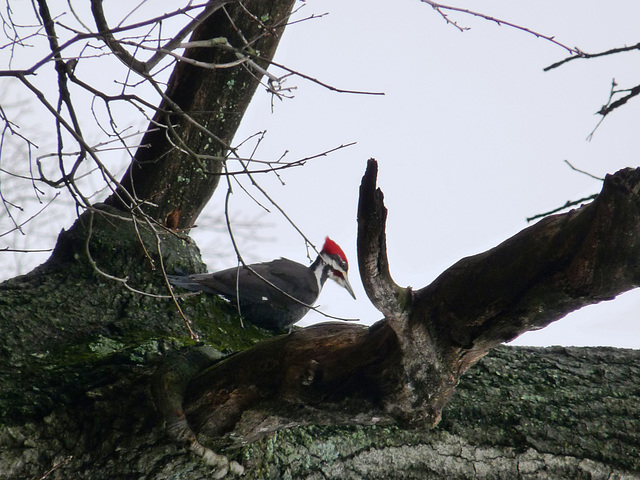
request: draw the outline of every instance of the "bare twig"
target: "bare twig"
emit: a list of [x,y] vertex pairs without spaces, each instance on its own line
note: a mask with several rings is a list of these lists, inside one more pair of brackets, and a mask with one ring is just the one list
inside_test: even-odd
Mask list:
[[[604,106],[601,109],[598,113],[604,117],[610,113],[615,109],[625,104],[632,98],[640,94],[640,84],[630,89],[612,90],[610,99],[608,103]],[[615,101],[611,102],[613,95],[617,94],[627,92],[629,93]]]
[[462,13],[484,19],[489,21],[494,22],[500,26],[504,25],[527,33],[550,42],[564,49],[573,55],[582,56],[585,54],[576,47],[571,47],[556,40],[554,36],[545,35],[520,25],[510,22],[482,13],[458,7],[450,6],[437,3],[431,0],[420,0],[424,3],[428,4],[442,16],[445,21],[461,31],[469,30],[469,27],[461,27],[455,22],[449,19],[443,10],[447,10]]
[[582,54],[578,56],[572,56],[564,59],[549,66],[544,68],[543,71],[548,71],[558,67],[568,62],[579,58],[586,59],[594,58],[635,50],[640,50],[640,43],[632,46],[628,46],[611,49],[603,52],[595,53],[591,54],[591,53],[582,52]]
[[41,253],[52,252],[53,250],[52,248],[44,249],[19,249],[7,247],[2,247],[4,248],[0,248],[0,252],[24,253]]
[[596,180],[603,181],[604,181],[604,178],[596,176],[590,173],[583,170],[577,168],[572,165],[569,161],[565,159],[564,162],[565,163],[573,170],[588,176]]
[[[587,140],[591,141],[596,131],[600,126],[608,114],[617,108],[627,103],[628,100],[640,94],[640,85],[636,86],[631,89],[623,89],[617,90],[616,88],[618,85],[614,77],[612,81],[609,98],[604,106],[597,113],[602,116],[591,133],[587,136]],[[614,101],[612,100],[616,95],[625,92],[629,92],[628,94]]]
[[109,28],[102,7],[102,0],[92,0],[91,3],[93,15],[100,33],[105,42],[113,52],[127,67],[141,75],[146,77],[150,72],[166,55],[166,54],[179,46],[180,42],[200,24],[216,11],[229,1],[223,0],[212,1],[208,3],[203,12],[184,27],[173,37],[146,62],[142,62],[129,53],[113,35],[113,30]]
[[73,459],[73,455],[70,455],[65,458],[57,463],[49,470],[43,475],[41,476],[39,480],[44,480],[51,474],[68,463]]
[[[366,95],[381,96],[386,94],[383,92],[378,92],[346,89],[342,89],[323,82],[318,79],[305,74],[274,61],[269,61],[270,65],[283,69],[291,74],[310,81],[331,91],[338,93],[343,93],[361,95]],[[261,58],[257,55],[250,54],[252,57]]]
[[[563,206],[559,207],[547,212],[535,215],[531,217],[526,218],[527,222],[529,223],[534,220],[548,216],[574,206],[579,205],[592,200],[596,198],[597,194],[593,195],[576,200],[572,201],[567,201]],[[579,169],[572,165],[569,161],[565,159],[564,162],[573,170],[579,173],[589,176],[589,177],[599,181],[604,181],[604,178],[599,177],[592,174],[583,170]]]
[[40,214],[48,207],[49,207],[58,196],[60,194],[56,193],[56,195],[52,198],[42,207],[34,214],[30,216],[30,217],[19,224],[16,224],[13,229],[11,229],[5,232],[0,233],[0,237],[7,235],[17,230],[18,230],[22,233],[21,227],[22,227]]
[[571,207],[582,204],[582,203],[590,201],[596,198],[597,194],[596,194],[576,200],[572,201],[567,201],[563,206],[559,207],[547,212],[535,215],[531,217],[525,218],[528,223],[534,220],[548,216],[556,213]]

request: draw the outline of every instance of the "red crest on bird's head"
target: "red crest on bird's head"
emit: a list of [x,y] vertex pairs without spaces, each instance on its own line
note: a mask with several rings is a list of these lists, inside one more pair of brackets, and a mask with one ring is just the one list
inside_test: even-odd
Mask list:
[[328,237],[326,237],[324,245],[322,249],[321,253],[325,253],[329,255],[336,255],[340,257],[344,262],[348,269],[348,261],[343,251],[340,246]]
[[324,264],[322,272],[347,290],[354,299],[356,298],[353,289],[350,284],[347,277],[348,269],[348,262],[346,256],[341,248],[333,241],[328,237],[326,237],[324,245],[320,255]]

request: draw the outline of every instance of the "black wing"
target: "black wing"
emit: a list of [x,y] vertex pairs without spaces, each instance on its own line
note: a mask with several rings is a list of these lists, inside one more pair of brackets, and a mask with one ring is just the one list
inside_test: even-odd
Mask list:
[[[232,268],[209,274],[196,274],[188,276],[188,281],[183,281],[182,285],[173,283],[178,286],[186,285],[184,288],[201,290],[222,295],[230,299],[236,299],[236,286],[240,284],[240,302],[260,303],[265,302],[276,304],[287,298],[259,277],[264,278],[277,287],[306,304],[314,303],[319,294],[318,284],[314,274],[308,267],[285,258],[269,262],[249,265],[250,269],[246,267]],[[255,271],[259,276],[255,275],[251,270]]]

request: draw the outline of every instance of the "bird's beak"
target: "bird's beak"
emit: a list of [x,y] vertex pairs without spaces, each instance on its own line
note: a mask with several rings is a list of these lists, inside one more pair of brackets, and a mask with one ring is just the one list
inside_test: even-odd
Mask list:
[[339,283],[345,288],[354,299],[356,299],[356,297],[352,287],[349,282],[346,272],[340,279]]

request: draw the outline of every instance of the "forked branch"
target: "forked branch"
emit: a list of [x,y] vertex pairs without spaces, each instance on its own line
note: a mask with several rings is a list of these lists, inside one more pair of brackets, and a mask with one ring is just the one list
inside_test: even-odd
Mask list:
[[403,298],[389,274],[384,229],[386,214],[380,190],[376,188],[377,163],[370,159],[361,187],[358,246],[362,280],[372,300],[388,317],[369,328],[335,323],[320,324],[268,341],[213,365],[187,386],[184,404],[186,419],[202,441],[232,433],[247,442],[278,428],[308,423],[327,424],[376,424],[393,422],[427,429],[436,424],[462,373],[492,348],[531,329],[539,329],[583,306],[609,299],[640,284],[640,169],[627,169],[606,177],[601,194],[590,204],[564,214],[548,217],[488,251],[459,261],[440,275],[433,283]]

